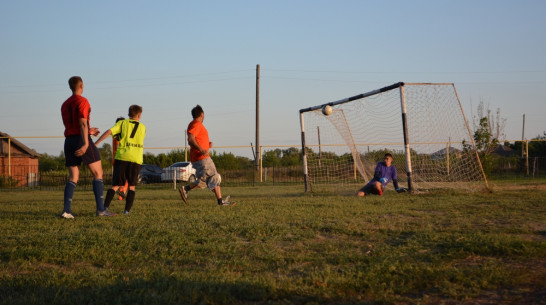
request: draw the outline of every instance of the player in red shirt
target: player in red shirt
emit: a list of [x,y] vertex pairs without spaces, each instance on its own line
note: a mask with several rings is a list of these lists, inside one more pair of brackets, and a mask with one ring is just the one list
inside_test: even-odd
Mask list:
[[89,128],[90,115],[91,109],[88,100],[82,96],[84,86],[81,77],[77,76],[73,76],[68,81],[72,94],[61,106],[61,113],[65,129],[64,133],[65,137],[64,150],[66,163],[69,173],[69,177],[64,190],[64,208],[61,217],[70,219],[74,217],[71,211],[72,198],[79,178],[79,167],[82,162],[89,168],[94,177],[92,185],[96,203],[96,216],[114,216],[115,214],[107,211],[104,206],[103,197],[104,188],[102,179],[103,175],[99,151],[91,139],[91,135],[95,136],[99,134],[99,130],[94,127]]
[[229,202],[229,195],[223,201],[220,187],[221,177],[217,172],[214,163],[209,155],[209,149],[213,146],[209,139],[208,132],[203,124],[204,118],[204,112],[201,106],[198,105],[191,110],[193,119],[188,126],[187,131],[190,148],[190,160],[193,166],[196,170],[196,181],[189,185],[179,188],[180,195],[183,201],[187,204],[187,195],[189,191],[199,186],[202,188],[207,187],[216,195],[218,205],[223,206],[228,206],[235,205],[235,202]]

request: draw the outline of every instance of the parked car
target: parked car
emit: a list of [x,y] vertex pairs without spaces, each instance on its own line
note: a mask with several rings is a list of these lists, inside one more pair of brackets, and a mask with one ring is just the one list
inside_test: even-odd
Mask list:
[[140,167],[138,182],[143,184],[161,182],[161,178],[162,170],[159,166],[150,164],[142,164]]
[[177,181],[191,182],[195,181],[196,177],[196,172],[191,163],[189,162],[176,162],[168,167],[163,169],[161,175],[161,181],[173,181],[175,177]]

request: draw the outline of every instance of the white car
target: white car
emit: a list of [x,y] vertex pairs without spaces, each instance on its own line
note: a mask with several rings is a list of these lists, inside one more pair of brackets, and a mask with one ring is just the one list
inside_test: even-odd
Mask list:
[[192,166],[191,162],[177,162],[167,167],[162,169],[161,180],[164,181],[173,181],[175,177],[177,181],[192,182],[196,180],[196,170]]

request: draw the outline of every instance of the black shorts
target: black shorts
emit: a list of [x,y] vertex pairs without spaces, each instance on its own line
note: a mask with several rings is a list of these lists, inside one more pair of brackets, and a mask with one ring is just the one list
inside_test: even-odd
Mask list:
[[[361,188],[359,191],[363,192],[367,195],[369,194],[373,194],[378,195],[379,193],[377,189],[375,187],[373,183],[369,184],[368,184]],[[384,190],[384,188],[385,187],[381,186],[382,190]]]
[[129,186],[136,186],[138,179],[140,168],[140,164],[132,162],[119,160],[116,159],[114,162],[114,166],[112,184],[114,186],[124,186],[127,180]]
[[64,148],[65,160],[65,165],[68,167],[74,166],[78,166],[82,164],[87,165],[101,160],[98,148],[95,145],[90,136],[89,136],[88,140],[89,144],[87,151],[80,157],[75,156],[74,154],[83,144],[83,142],[80,135],[76,135],[74,136],[69,136],[65,138]]

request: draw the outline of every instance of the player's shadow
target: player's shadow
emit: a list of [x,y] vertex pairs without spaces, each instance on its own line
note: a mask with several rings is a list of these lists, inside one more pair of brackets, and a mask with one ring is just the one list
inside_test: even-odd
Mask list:
[[277,303],[288,304],[305,304],[309,303],[326,304],[336,304],[347,300],[324,298],[318,293],[314,295],[294,289],[290,291],[275,289],[267,286],[254,284],[242,281],[227,283],[213,280],[201,281],[181,280],[173,276],[156,276],[150,279],[124,277],[120,275],[120,279],[113,283],[94,283],[92,287],[70,288],[77,285],[55,285],[36,282],[32,283],[6,278],[0,280],[0,285],[5,288],[0,290],[0,297],[8,304],[273,304]]

